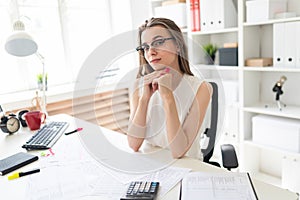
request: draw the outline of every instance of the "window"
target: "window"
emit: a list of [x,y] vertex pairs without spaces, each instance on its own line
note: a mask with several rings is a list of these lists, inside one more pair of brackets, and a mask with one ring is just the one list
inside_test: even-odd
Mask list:
[[[0,22],[1,26],[0,33],[0,57],[1,73],[0,84],[5,87],[0,87],[0,94],[4,94],[29,90],[33,90],[37,88],[37,75],[42,72],[42,64],[40,59],[35,55],[33,55],[21,58],[10,55],[5,51],[4,47],[7,36],[11,33],[13,22],[19,18],[25,25],[25,30],[29,32],[35,39],[39,47],[38,51],[44,58],[46,72],[48,75],[48,86],[54,86],[61,85],[75,81],[82,64],[89,54],[99,45],[113,35],[132,29],[130,2],[129,0],[120,1],[116,0],[84,0],[60,0],[56,1],[52,0],[0,0]],[[116,75],[124,72],[117,66],[111,67],[108,71]],[[102,78],[109,77],[104,75]],[[100,76],[94,76],[99,79]]]

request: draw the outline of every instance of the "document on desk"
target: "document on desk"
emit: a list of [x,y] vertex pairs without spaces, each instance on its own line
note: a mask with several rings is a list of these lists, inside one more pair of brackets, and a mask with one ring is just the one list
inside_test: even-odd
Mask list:
[[192,200],[201,198],[207,200],[258,200],[252,182],[248,173],[224,172],[192,172],[184,178],[182,182],[181,195],[181,200]]
[[190,171],[190,169],[182,168],[177,168],[169,166],[159,170],[147,173],[130,173],[122,172],[106,166],[102,163],[95,160],[86,150],[75,137],[74,137],[64,141],[63,145],[57,145],[52,149],[53,155],[47,151],[43,151],[47,156],[41,156],[40,161],[40,165],[41,171],[38,176],[30,176],[26,177],[27,182],[26,193],[26,199],[32,200],[51,199],[61,200],[72,199],[89,196],[96,196],[100,199],[111,200],[119,199],[126,191],[126,189],[131,181],[141,180],[150,181],[159,181],[161,185],[158,196],[159,198],[163,196],[169,191],[187,175]]

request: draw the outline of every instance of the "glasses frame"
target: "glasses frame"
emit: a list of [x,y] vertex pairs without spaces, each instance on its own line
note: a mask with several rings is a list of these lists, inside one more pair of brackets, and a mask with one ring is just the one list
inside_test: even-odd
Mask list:
[[151,48],[157,49],[158,48],[154,46],[157,46],[157,45],[155,45],[153,44],[160,41],[161,43],[161,45],[158,45],[159,46],[165,45],[164,44],[167,40],[171,40],[175,39],[174,37],[170,37],[168,38],[160,38],[155,40],[150,43],[150,45],[148,44],[143,44],[137,47],[136,50],[137,51],[141,51],[145,52],[149,50]]

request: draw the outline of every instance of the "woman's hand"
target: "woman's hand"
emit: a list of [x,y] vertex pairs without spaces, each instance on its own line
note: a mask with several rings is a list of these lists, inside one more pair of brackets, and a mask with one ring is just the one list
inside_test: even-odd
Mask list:
[[152,84],[154,89],[157,89],[163,99],[168,98],[178,85],[180,83],[182,76],[180,73],[175,70],[173,70],[169,68],[164,68],[166,69],[162,70],[159,77],[153,80]]
[[157,87],[157,88],[162,98],[168,97],[172,92],[173,91],[172,84],[173,79],[172,74],[166,73],[161,74],[161,76],[153,81],[153,84],[158,86]]
[[160,78],[160,77],[164,75],[164,70],[158,70],[144,76],[143,79],[142,84],[143,90],[141,97],[148,101],[153,94],[158,88],[158,82],[156,80]]

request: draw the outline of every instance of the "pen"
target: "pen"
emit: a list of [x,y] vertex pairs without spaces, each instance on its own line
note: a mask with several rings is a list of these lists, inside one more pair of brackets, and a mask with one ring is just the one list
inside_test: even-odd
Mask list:
[[73,131],[65,133],[65,135],[68,135],[82,130],[84,128],[78,128]]
[[8,175],[8,180],[12,180],[23,176],[29,175],[31,174],[40,172],[40,169],[35,169],[25,172],[18,172],[13,174],[9,176]]

